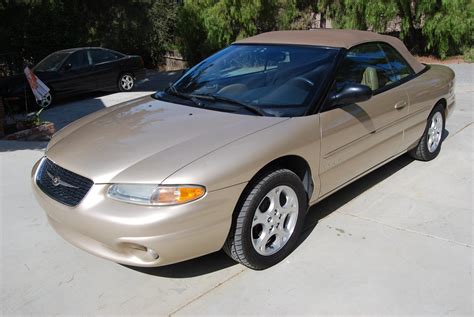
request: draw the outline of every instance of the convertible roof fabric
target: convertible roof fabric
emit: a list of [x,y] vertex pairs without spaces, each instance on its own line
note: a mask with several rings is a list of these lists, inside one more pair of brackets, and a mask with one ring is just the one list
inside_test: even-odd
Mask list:
[[410,65],[416,73],[420,72],[425,66],[417,61],[400,40],[394,37],[367,31],[332,29],[315,29],[317,30],[295,31],[277,31],[264,33],[251,37],[237,41],[233,44],[282,44],[305,45],[332,47],[344,48],[348,49],[359,44],[370,42],[384,42],[389,44],[395,48],[404,58]]

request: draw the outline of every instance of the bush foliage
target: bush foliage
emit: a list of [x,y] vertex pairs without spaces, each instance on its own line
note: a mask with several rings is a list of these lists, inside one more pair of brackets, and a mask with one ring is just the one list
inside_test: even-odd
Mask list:
[[[474,25],[473,21],[474,5],[471,0],[286,0],[185,0],[180,9],[177,30],[184,29],[188,31],[179,34],[181,50],[191,63],[195,62],[215,51],[242,37],[253,35],[261,32],[282,29],[304,29],[310,26],[309,20],[316,12],[321,13],[323,18],[331,20],[334,27],[352,29],[370,30],[399,36],[414,54],[431,54],[444,58],[450,55],[459,54],[473,45]],[[199,40],[192,35],[199,34]],[[198,47],[198,51],[191,49]]]
[[422,54],[433,54],[444,59],[448,56],[462,53],[467,47],[471,47],[473,43],[474,25],[473,19],[474,11],[474,2],[470,0],[340,0],[338,1],[329,1],[330,15],[336,27],[359,29],[371,29],[378,32],[386,32],[390,26],[401,29],[399,35],[412,52]]
[[174,40],[174,31],[177,5],[175,1],[168,0],[146,1],[120,0],[111,1],[95,0],[67,1],[69,0],[17,1],[0,0],[0,54],[13,53],[18,56],[25,62],[35,63],[50,53],[65,48],[88,46],[103,46],[129,54],[140,54],[148,65],[154,65],[160,62],[164,51],[170,48]]

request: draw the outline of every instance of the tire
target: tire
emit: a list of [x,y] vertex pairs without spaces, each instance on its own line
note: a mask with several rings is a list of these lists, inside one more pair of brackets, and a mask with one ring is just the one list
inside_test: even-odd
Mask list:
[[135,84],[135,80],[133,75],[130,73],[124,73],[119,76],[118,83],[117,83],[119,91],[126,92],[131,91],[133,88]]
[[429,161],[437,157],[440,151],[443,140],[443,134],[445,126],[445,115],[444,108],[441,104],[437,104],[434,108],[427,120],[427,125],[423,134],[417,146],[409,151],[409,155],[415,159],[423,161]]
[[234,260],[252,269],[259,270],[265,269],[278,263],[291,253],[296,246],[302,230],[305,216],[308,208],[308,203],[306,193],[300,178],[290,170],[284,169],[279,169],[270,172],[253,181],[241,198],[236,208],[232,226],[223,248],[226,253]]
[[49,91],[44,97],[42,100],[36,100],[36,104],[41,108],[46,108],[50,106],[53,102],[53,95],[51,91]]

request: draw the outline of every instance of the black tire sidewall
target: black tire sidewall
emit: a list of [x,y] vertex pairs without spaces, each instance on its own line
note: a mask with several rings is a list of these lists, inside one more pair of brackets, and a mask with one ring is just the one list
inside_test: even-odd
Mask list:
[[[289,255],[297,245],[303,226],[306,213],[308,206],[306,193],[299,177],[289,170],[279,170],[279,172],[265,181],[254,194],[250,202],[247,195],[245,201],[248,205],[247,213],[240,233],[242,238],[242,248],[249,263],[256,269],[263,269],[271,266],[281,261]],[[259,205],[267,193],[280,185],[288,186],[294,190],[298,198],[298,204],[299,208],[297,220],[295,228],[290,238],[284,247],[274,254],[268,256],[264,256],[258,253],[254,248],[252,242],[252,224],[254,215]]]

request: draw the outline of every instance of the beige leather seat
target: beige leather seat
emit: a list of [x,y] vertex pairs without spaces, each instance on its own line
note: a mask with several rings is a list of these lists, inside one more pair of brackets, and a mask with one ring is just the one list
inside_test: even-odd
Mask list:
[[367,67],[364,72],[362,78],[361,84],[365,85],[369,87],[373,90],[375,90],[379,88],[379,84],[377,72],[375,68],[373,67]]

